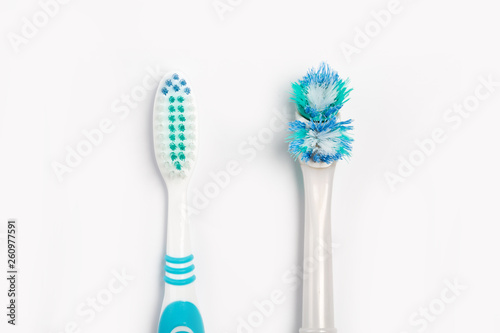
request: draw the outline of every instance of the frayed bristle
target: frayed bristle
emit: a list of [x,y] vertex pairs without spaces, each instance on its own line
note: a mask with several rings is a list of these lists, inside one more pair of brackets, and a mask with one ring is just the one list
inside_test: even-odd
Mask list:
[[289,124],[289,130],[293,133],[288,137],[289,145],[289,151],[292,156],[306,162],[308,161],[330,163],[350,156],[352,139],[349,132],[353,127],[350,125],[353,120],[349,120],[342,122],[336,120],[338,119],[334,117],[326,122],[302,121],[297,120]]
[[327,119],[336,114],[348,99],[349,93],[353,90],[347,87],[349,80],[342,80],[339,76],[337,72],[332,69],[329,65],[322,63],[317,70],[313,68],[309,70],[307,74],[300,80],[292,84],[292,100],[296,103],[299,114],[306,119],[319,121]]
[[337,72],[323,62],[317,70],[311,68],[303,78],[292,85],[292,99],[296,104],[301,119],[290,123],[289,129],[292,133],[288,138],[290,154],[295,158],[305,162],[330,163],[350,156],[353,140],[349,133],[352,129],[351,120],[341,122],[338,117],[339,111],[347,100],[352,89],[347,88],[348,80],[341,80]]

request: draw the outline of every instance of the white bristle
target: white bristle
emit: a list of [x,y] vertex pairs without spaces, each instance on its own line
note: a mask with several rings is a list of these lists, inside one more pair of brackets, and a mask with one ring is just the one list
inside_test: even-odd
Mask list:
[[[156,94],[153,118],[153,135],[155,143],[154,147],[157,161],[161,172],[166,178],[184,178],[189,176],[194,165],[196,154],[197,127],[196,124],[196,111],[189,82],[183,75],[173,73],[165,76],[161,81]],[[187,82],[187,85],[181,85],[180,82],[183,79]]]

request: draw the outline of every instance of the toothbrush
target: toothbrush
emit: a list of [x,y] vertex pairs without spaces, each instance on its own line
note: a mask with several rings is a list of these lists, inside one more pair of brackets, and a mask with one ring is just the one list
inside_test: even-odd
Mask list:
[[204,325],[198,308],[195,290],[195,280],[193,260],[193,255],[191,249],[187,211],[187,189],[194,165],[197,148],[197,128],[196,109],[190,88],[185,77],[177,73],[169,73],[163,77],[159,85],[154,102],[153,123],[154,148],[156,160],[168,190],[168,213],[165,276],[165,289],[158,329],[158,333],[174,333],[178,332],[193,333],[204,333]]
[[[339,111],[346,101],[351,90],[347,86],[349,81],[340,79],[339,75],[323,62],[317,70],[312,69],[300,80],[292,85],[292,99],[297,107],[296,120],[289,124],[290,135],[288,139],[290,153],[295,159],[299,159],[304,181],[305,201],[304,258],[303,300],[301,333],[335,333],[333,302],[333,276],[331,251],[325,256],[318,257],[318,250],[326,246],[330,248],[332,244],[331,225],[331,206],[333,177],[337,161],[350,156],[352,139],[348,133],[352,129],[351,120],[339,121]],[[312,262],[314,267],[309,267]]]

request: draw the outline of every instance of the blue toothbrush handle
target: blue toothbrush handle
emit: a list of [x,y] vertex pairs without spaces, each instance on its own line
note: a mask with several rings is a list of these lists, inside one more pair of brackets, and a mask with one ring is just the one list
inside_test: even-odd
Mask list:
[[196,300],[194,282],[196,278],[194,274],[194,265],[192,264],[193,256],[191,255],[184,257],[171,257],[167,255],[164,260],[166,260],[164,282],[165,280],[165,294],[163,310],[159,322],[158,333],[204,333],[204,326],[200,312],[196,304]]

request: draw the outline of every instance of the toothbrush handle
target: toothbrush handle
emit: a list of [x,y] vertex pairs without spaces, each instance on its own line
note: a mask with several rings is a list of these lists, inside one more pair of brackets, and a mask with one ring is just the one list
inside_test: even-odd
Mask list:
[[331,250],[332,246],[331,225],[331,205],[333,178],[336,162],[324,168],[312,167],[301,162],[301,167],[304,179],[305,201],[304,261],[303,297],[302,326],[299,333],[335,333],[333,302],[333,270]]
[[163,304],[163,310],[161,315],[158,329],[158,333],[174,333],[178,332],[187,333],[204,333],[204,327],[201,315],[196,304],[196,299],[194,282],[196,278],[194,274],[193,255],[182,257],[171,257],[166,254],[165,259],[166,263],[164,280],[166,284],[165,287],[165,294]]
[[186,202],[186,188],[182,187],[176,188],[172,186],[169,189],[168,217],[167,232],[167,246],[165,260],[165,277],[164,275],[165,289],[161,315],[159,323],[158,333],[204,333],[204,327],[201,315],[197,305],[197,300],[195,290],[195,283],[196,277],[194,273],[195,267],[193,263],[194,256],[191,251],[190,240],[190,230],[187,217]]

